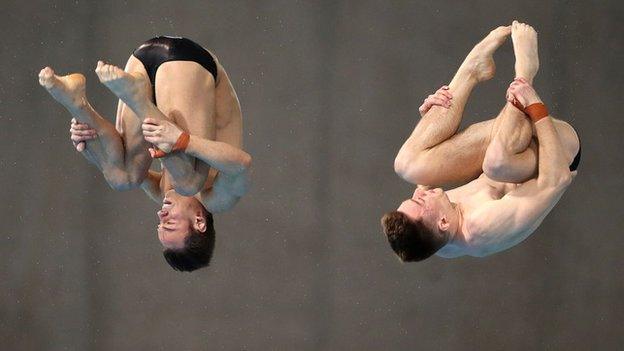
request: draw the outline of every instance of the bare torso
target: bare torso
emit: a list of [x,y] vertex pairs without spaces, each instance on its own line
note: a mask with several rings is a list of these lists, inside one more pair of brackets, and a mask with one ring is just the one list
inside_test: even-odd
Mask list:
[[437,252],[438,256],[449,258],[467,255],[481,257],[505,250],[517,244],[527,238],[540,224],[541,220],[533,224],[529,230],[508,235],[510,233],[488,233],[487,237],[479,235],[473,231],[486,219],[480,218],[479,209],[489,205],[493,201],[498,200],[523,184],[497,182],[490,179],[483,173],[480,177],[460,187],[447,191],[448,198],[462,208],[463,218],[464,238],[453,240]]

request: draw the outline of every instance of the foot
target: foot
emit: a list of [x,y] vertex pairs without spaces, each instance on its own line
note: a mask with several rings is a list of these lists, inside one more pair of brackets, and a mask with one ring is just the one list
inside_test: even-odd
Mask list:
[[57,76],[51,67],[46,67],[39,72],[39,84],[44,87],[56,101],[60,103],[71,112],[76,111],[87,105],[85,90],[85,85],[86,81],[85,77],[81,74],[76,73],[64,76]]
[[493,54],[505,41],[511,32],[511,26],[502,26],[493,30],[480,42],[472,49],[460,67],[458,73],[466,74],[474,78],[479,82],[492,79],[495,73],[495,64],[493,58]]
[[515,21],[514,20],[511,27],[511,33],[516,61],[515,66],[516,77],[521,77],[526,79],[530,85],[532,83],[534,78],[537,73],[539,66],[538,50],[537,37],[537,33],[534,28],[526,24]]
[[148,78],[143,74],[139,72],[127,72],[116,66],[99,61],[95,71],[101,83],[103,84],[121,100],[134,110],[139,107],[150,101],[150,84]]

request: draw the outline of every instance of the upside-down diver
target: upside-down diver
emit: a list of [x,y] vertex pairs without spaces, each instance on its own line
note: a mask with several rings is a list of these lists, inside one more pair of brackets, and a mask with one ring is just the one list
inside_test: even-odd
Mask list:
[[[242,115],[238,99],[226,72],[215,56],[199,45],[188,39],[176,37],[157,37],[142,44],[130,57],[124,70],[100,60],[95,71],[102,83],[120,99],[117,111],[116,126],[101,116],[88,101],[85,92],[85,77],[78,73],[58,77],[50,67],[43,68],[39,75],[39,83],[73,115],[70,131],[73,144],[88,161],[97,166],[112,189],[125,190],[140,187],[150,198],[163,205],[157,213],[159,220],[158,237],[164,247],[165,260],[176,270],[191,271],[208,265],[213,253],[215,238],[212,213],[227,211],[248,191],[251,156],[242,150]],[[154,157],[161,159],[161,172],[149,170]]]

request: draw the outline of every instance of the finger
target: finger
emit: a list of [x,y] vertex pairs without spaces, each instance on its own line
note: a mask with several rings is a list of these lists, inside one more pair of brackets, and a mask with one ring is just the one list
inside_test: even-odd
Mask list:
[[70,129],[70,133],[73,135],[86,136],[96,135],[97,134],[95,130],[80,130]]
[[146,136],[155,137],[159,137],[161,135],[160,131],[156,130],[157,131],[151,131],[143,130],[143,135]]
[[450,104],[450,102],[448,100],[436,97],[432,97],[434,98],[428,99],[431,104],[435,106],[449,106]]
[[447,90],[450,88],[446,85],[444,85],[439,89]]
[[75,123],[77,124],[72,124],[71,127],[76,130],[90,130],[88,129],[95,130],[88,125],[86,124]]
[[158,144],[160,140],[160,138],[151,136],[144,136],[144,139],[149,142],[153,144]]
[[425,113],[431,108],[432,104],[431,102],[425,101],[418,110],[422,112],[423,113]]
[[145,124],[160,125],[160,121],[157,120],[153,118],[149,117],[147,118],[145,118],[143,122]]
[[142,125],[142,129],[145,131],[155,131],[160,129],[160,127],[156,125],[143,123]]
[[97,136],[82,136],[72,135],[69,139],[76,143],[85,141],[90,140],[97,138]]
[[437,92],[435,95],[436,98],[440,98],[449,101],[453,98],[448,96],[450,95],[444,94],[444,91],[439,91],[441,92]]
[[76,149],[78,152],[82,152],[84,151],[86,146],[85,143],[86,142],[78,142],[80,143],[76,144]]
[[148,148],[148,150],[150,154],[150,155],[153,159],[156,153],[155,149],[153,148]]
[[453,96],[451,92],[447,90],[443,89],[439,89],[436,93],[436,95],[443,95],[449,98],[450,99],[452,99]]

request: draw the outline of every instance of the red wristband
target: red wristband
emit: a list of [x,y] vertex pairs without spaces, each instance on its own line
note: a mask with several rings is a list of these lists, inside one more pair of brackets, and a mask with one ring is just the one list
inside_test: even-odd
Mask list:
[[[185,151],[190,141],[190,136],[187,132],[182,132],[182,133],[177,140],[172,149],[170,153],[178,151]],[[161,158],[169,154],[155,147],[154,148],[154,152],[152,155],[153,158]]]
[[548,110],[544,104],[542,103],[535,103],[526,107],[524,111],[526,115],[530,117],[533,122],[536,122],[548,116],[549,116],[549,114]]
[[179,151],[185,151],[190,141],[190,136],[187,132],[182,132],[182,134],[181,134],[176,142],[173,147],[172,152]]

